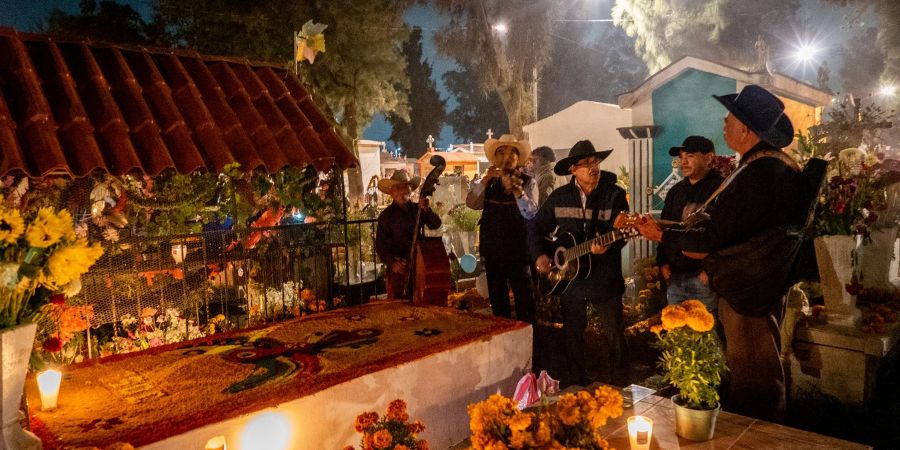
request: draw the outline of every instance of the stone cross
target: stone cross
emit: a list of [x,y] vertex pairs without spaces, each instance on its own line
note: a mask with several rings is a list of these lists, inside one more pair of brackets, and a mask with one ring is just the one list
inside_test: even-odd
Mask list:
[[489,128],[486,134],[489,140],[490,139],[491,139],[493,135],[494,134],[490,128]]
[[435,140],[432,135],[428,135],[426,142],[428,145],[429,150],[433,149],[433,145],[432,145]]

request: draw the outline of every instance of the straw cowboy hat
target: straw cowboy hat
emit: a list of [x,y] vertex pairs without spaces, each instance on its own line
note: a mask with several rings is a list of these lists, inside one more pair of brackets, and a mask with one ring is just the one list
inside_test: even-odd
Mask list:
[[412,190],[414,190],[419,186],[420,178],[416,176],[411,178],[409,174],[406,170],[399,170],[394,172],[390,178],[380,179],[377,186],[380,191],[389,195],[391,188],[397,185],[404,184],[409,185]]
[[597,151],[589,140],[580,140],[570,150],[568,156],[558,161],[554,167],[554,174],[561,176],[568,175],[571,166],[577,163],[581,160],[590,157],[597,157],[599,161],[605,160],[613,150],[612,149]]
[[486,158],[493,164],[495,164],[494,157],[496,150],[502,146],[509,146],[515,148],[518,153],[518,165],[521,166],[530,158],[531,152],[530,145],[527,140],[518,140],[513,134],[504,134],[498,139],[488,139],[484,144],[484,150]]
[[721,103],[741,122],[757,134],[762,140],[776,148],[782,148],[790,144],[793,140],[794,130],[793,124],[784,112],[784,103],[772,93],[757,85],[747,85],[738,93],[719,96],[712,96]]

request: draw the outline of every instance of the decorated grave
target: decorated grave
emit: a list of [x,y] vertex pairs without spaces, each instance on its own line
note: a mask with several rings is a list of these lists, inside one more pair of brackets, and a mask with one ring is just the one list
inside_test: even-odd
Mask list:
[[[454,444],[467,436],[465,405],[499,389],[509,393],[520,376],[531,368],[531,329],[527,324],[443,308],[416,307],[398,303],[376,303],[348,310],[337,310],[267,327],[217,335],[129,354],[100,359],[69,367],[61,384],[58,409],[50,411],[31,410],[31,420],[46,449],[85,446],[103,446],[120,441],[148,448],[200,448],[213,436],[224,435],[230,449],[243,449],[243,427],[256,412],[274,410],[288,417],[292,449],[338,448],[353,441],[353,420],[362,409],[394,398],[403,397],[430,428],[423,434],[437,448]],[[30,405],[41,405],[33,378],[26,385]]]

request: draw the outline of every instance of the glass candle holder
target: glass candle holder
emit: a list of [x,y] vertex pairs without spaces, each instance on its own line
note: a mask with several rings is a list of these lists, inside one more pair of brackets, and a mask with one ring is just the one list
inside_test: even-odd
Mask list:
[[627,425],[631,450],[648,450],[650,446],[653,422],[650,418],[643,416],[632,416],[627,419]]

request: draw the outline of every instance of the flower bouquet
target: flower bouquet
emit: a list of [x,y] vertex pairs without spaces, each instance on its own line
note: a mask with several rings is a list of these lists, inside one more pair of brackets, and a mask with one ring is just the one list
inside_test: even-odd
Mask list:
[[[719,408],[719,396],[717,390],[726,369],[725,360],[716,334],[712,331],[714,326],[714,317],[699,300],[688,300],[680,304],[666,306],[661,313],[661,323],[650,328],[659,338],[657,346],[662,352],[659,366],[662,370],[664,379],[678,390],[678,395],[672,398],[676,406],[676,433],[685,438],[697,441],[703,441],[711,438]],[[708,422],[696,423],[687,416],[704,416]],[[694,414],[693,411],[703,411],[705,414]]]
[[104,252],[99,244],[89,245],[86,239],[76,239],[72,217],[67,210],[54,211],[50,208],[41,208],[34,217],[23,218],[17,210],[4,206],[0,197],[0,329],[11,328],[21,324],[31,322],[52,293],[64,290],[77,293],[80,289],[80,276],[88,270]]
[[[363,434],[360,444],[362,450],[388,449],[393,450],[428,450],[428,441],[417,439],[417,435],[425,430],[425,426],[419,421],[408,423],[409,417],[406,404],[403,400],[397,399],[390,403],[386,415],[382,418],[375,412],[365,412],[356,417],[355,430]],[[354,446],[347,446],[343,450],[354,450]]]
[[524,449],[578,448],[595,450],[608,448],[608,444],[599,431],[609,418],[615,418],[622,414],[623,397],[613,387],[601,386],[592,393],[586,391],[562,395],[556,403],[520,411],[514,401],[499,394],[494,394],[485,401],[469,405],[468,412],[470,417],[471,445],[475,450],[501,448]]

